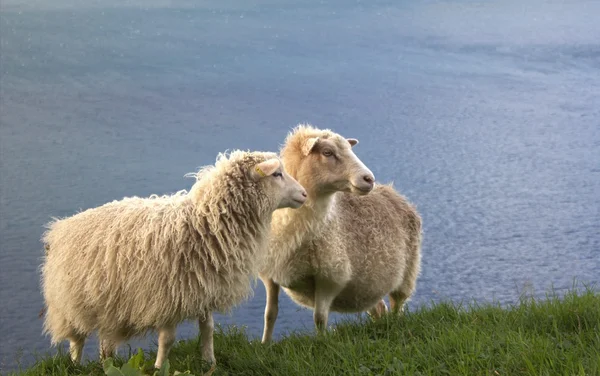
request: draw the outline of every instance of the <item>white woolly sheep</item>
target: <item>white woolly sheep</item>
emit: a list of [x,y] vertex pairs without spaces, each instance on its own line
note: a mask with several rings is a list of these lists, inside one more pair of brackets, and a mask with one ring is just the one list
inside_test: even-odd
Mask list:
[[306,199],[305,191],[298,182],[289,176],[275,153],[234,151],[228,156],[220,153],[215,165],[201,169],[189,193],[185,191],[169,196],[142,198],[134,197],[108,203],[50,223],[43,239],[46,250],[42,271],[42,284],[46,307],[44,331],[50,334],[53,344],[69,338],[71,358],[76,362],[80,361],[85,337],[98,330],[101,358],[111,356],[119,343],[152,330],[157,330],[159,334],[156,368],[161,366],[175,340],[176,326],[186,319],[201,317],[200,324],[203,359],[214,364],[212,311],[226,312],[252,294],[251,281],[256,277],[264,260],[273,210],[280,208],[299,208]]
[[329,311],[356,312],[367,311],[376,318],[388,310],[382,298],[389,294],[392,312],[401,312],[405,301],[412,295],[420,269],[421,220],[415,208],[389,185],[375,185],[373,175],[350,149],[359,142],[355,139],[347,139],[329,130],[320,130],[308,125],[300,125],[289,134],[280,154],[288,172],[304,186],[308,194],[306,205],[296,211],[284,210],[274,212],[266,266],[260,273],[267,295],[262,343],[271,340],[278,311],[279,285],[298,304],[314,309],[314,322],[318,330],[326,329]]

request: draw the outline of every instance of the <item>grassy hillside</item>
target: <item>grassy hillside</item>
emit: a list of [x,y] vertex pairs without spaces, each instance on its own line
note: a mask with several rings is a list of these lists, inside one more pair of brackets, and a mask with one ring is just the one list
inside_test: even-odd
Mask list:
[[[571,292],[560,298],[550,296],[542,301],[527,299],[515,306],[504,308],[494,305],[472,305],[467,307],[449,303],[443,303],[409,312],[401,318],[387,317],[373,322],[366,318],[336,325],[328,334],[315,336],[311,333],[296,333],[265,347],[257,341],[249,341],[243,330],[236,328],[216,331],[215,350],[218,364],[212,375],[451,375],[600,375],[600,294],[591,290],[583,292]],[[82,366],[73,366],[65,354],[42,358],[30,368],[14,374],[25,375],[105,374],[99,362],[90,362]],[[187,371],[198,376],[209,369],[200,361],[198,342],[194,339],[177,343],[169,356],[171,371]],[[154,356],[146,353],[145,368],[150,369]],[[123,359],[116,359],[114,364],[121,366]]]

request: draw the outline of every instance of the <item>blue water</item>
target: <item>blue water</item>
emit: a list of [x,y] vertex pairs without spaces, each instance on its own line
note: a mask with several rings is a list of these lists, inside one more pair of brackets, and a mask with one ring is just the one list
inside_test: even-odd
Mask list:
[[[247,2],[193,1],[90,1],[84,5],[72,0],[3,0],[0,17],[0,248],[0,369],[14,369],[19,361],[28,365],[34,352],[55,351],[41,334],[39,272],[43,226],[53,216],[63,216],[125,196],[172,192],[191,187],[183,175],[213,161],[218,152],[234,148],[277,150],[291,126],[306,121],[361,140],[355,151],[381,182],[391,182],[417,205],[424,219],[423,270],[411,307],[443,299],[515,302],[523,291],[542,297],[552,286],[562,292],[576,280],[597,285],[600,280],[600,27],[600,2],[580,0],[480,1],[299,1],[294,4],[264,0]],[[262,331],[264,291],[259,282],[254,298],[217,322],[245,326],[254,338]],[[277,337],[294,329],[312,329],[312,314],[283,298],[276,330]],[[179,338],[195,336],[198,328],[192,322],[179,327]],[[86,343],[87,356],[96,357],[96,340]],[[132,343],[150,347],[154,337]]]

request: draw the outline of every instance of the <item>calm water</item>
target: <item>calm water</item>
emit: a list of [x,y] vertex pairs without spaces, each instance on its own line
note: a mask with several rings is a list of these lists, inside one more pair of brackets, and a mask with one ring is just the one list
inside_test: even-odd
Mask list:
[[[235,1],[226,6],[215,0],[196,7],[193,1],[91,1],[84,7],[74,0],[44,1],[4,0],[1,13],[0,98],[1,205],[0,252],[0,369],[15,368],[19,349],[24,349],[23,362],[31,362],[31,353],[49,351],[49,340],[41,335],[39,272],[43,226],[53,216],[63,216],[125,196],[172,192],[190,187],[192,181],[183,175],[213,161],[218,152],[233,148],[276,150],[290,128],[303,120],[361,140],[356,152],[382,182],[392,182],[417,205],[424,219],[423,271],[412,306],[442,299],[515,302],[524,289],[541,297],[552,285],[561,292],[577,281],[600,283],[600,22],[600,2],[579,0],[567,2],[546,0],[386,2],[304,1],[289,6],[276,1]],[[259,283],[254,298],[217,322],[246,325],[252,337],[260,335],[265,291]],[[312,327],[311,313],[283,298],[276,334]],[[197,335],[197,327],[187,322],[177,331],[180,339]],[[96,355],[96,341],[86,344],[87,355]],[[154,337],[133,344],[151,345]]]

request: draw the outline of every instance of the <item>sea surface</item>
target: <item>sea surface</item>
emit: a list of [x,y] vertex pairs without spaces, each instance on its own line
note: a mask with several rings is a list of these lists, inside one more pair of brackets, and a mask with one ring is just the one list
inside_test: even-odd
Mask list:
[[[39,267],[43,253],[40,238],[47,221],[127,196],[169,193],[188,188],[194,182],[183,175],[215,161],[217,153],[230,149],[277,150],[292,126],[305,121],[361,140],[355,151],[380,182],[391,182],[417,206],[424,220],[422,273],[410,309],[442,300],[516,303],[522,293],[542,297],[553,287],[559,294],[579,282],[598,287],[600,280],[600,37],[600,2],[583,0],[429,1],[242,1],[90,0],[3,0],[0,11],[0,371],[32,363],[34,353],[56,352],[42,331]],[[227,315],[217,315],[217,323],[245,325],[252,339],[260,336],[265,292],[259,281],[253,298]],[[278,338],[293,330],[312,330],[312,313],[283,297],[275,333]],[[180,325],[177,338],[197,336],[197,326],[190,322]],[[153,347],[157,336],[131,342],[131,346]],[[97,357],[95,338],[86,343],[86,357]],[[333,321],[354,316],[333,315]]]

